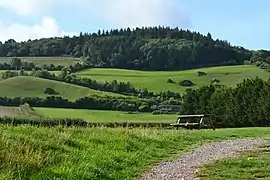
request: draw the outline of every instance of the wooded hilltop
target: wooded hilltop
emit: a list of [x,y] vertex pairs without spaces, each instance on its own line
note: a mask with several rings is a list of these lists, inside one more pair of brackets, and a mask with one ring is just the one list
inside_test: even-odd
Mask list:
[[270,61],[270,51],[261,50],[259,51],[253,51],[237,46],[232,46],[229,42],[218,39],[214,40],[210,33],[203,35],[197,32],[193,32],[177,28],[161,27],[144,27],[131,30],[130,28],[105,31],[100,30],[96,33],[80,33],[80,36],[66,37],[44,38],[36,40],[29,40],[25,42],[17,42],[11,39],[3,43],[0,41],[0,56],[7,57],[46,56],[61,56],[82,57],[88,65],[95,67],[106,67],[132,69],[145,70],[179,70],[200,67],[223,65],[232,65],[248,63],[257,63],[258,66],[268,69]]

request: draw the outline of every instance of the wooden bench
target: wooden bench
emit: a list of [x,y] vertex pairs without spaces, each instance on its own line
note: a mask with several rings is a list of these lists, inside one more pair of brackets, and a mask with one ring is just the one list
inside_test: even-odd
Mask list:
[[[182,127],[188,129],[199,129],[206,128],[210,125],[214,131],[215,129],[210,115],[206,115],[203,114],[199,115],[182,115],[178,116],[176,123],[170,125],[177,128]],[[208,117],[209,123],[209,125],[208,125],[204,123],[204,118],[207,117]]]

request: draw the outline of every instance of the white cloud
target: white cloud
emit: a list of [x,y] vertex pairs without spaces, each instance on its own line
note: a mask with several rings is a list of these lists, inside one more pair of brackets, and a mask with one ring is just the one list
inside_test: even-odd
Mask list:
[[[23,18],[42,18],[42,20],[39,24],[31,25],[20,24],[13,22],[7,24],[0,21],[0,40],[14,39],[18,41],[26,40],[36,38],[67,35],[72,35],[76,33],[66,33],[59,27],[53,18],[49,18],[52,16],[52,12],[60,11],[62,13],[75,13],[79,10],[87,25],[77,24],[80,22],[72,22],[68,19],[62,19],[67,23],[71,23],[80,28],[98,26],[105,29],[112,28],[130,27],[153,26],[159,25],[163,26],[180,26],[184,28],[190,26],[190,21],[189,17],[181,6],[182,5],[181,0],[77,0],[79,1],[73,0],[0,0],[0,10],[3,8],[21,16],[26,16]],[[92,22],[90,23],[88,18],[90,15]]]
[[5,9],[10,10],[19,15],[28,16],[36,15],[45,13],[48,9],[51,2],[51,0],[47,1],[49,0],[0,0],[0,8],[4,8]]
[[190,22],[189,17],[184,10],[182,6],[181,0],[120,0],[102,0],[98,1],[92,0],[88,0],[88,5],[92,11],[94,11],[97,17],[101,17],[108,21],[113,25],[120,26],[127,26],[131,27],[144,26],[169,25],[182,25],[189,26]]
[[55,20],[49,17],[44,17],[41,23],[29,26],[21,24],[5,24],[0,21],[0,41],[5,41],[9,39],[14,39],[17,41],[26,41],[29,39],[34,39],[46,37],[53,37],[58,36],[69,35],[73,33],[67,33],[60,29],[60,27],[56,24]]

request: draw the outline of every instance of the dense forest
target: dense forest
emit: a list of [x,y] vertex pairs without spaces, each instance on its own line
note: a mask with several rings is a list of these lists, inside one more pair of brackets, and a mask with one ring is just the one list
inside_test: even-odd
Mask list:
[[214,118],[216,127],[235,127],[270,126],[270,120],[269,122],[270,112],[269,110],[270,106],[270,78],[267,82],[259,78],[254,79],[247,79],[242,82],[238,84],[236,88],[227,87],[223,86],[204,86],[198,89],[194,90],[189,90],[183,97],[183,102],[181,110],[181,113],[186,114],[201,114],[199,113],[208,114],[212,114]]
[[177,28],[161,27],[144,27],[131,30],[130,28],[122,29],[118,29],[107,31],[100,31],[90,34],[82,33],[78,36],[70,37],[64,37],[46,38],[35,40],[31,40],[19,43],[12,39],[0,44],[0,56],[16,57],[35,56],[61,56],[82,57],[89,66],[96,67],[108,67],[147,70],[170,70],[194,68],[203,66],[228,65],[260,62],[259,66],[264,62],[263,66],[267,66],[270,61],[270,51],[251,51],[242,47],[232,46],[229,42],[218,39],[214,40],[210,33],[203,35],[199,33]]

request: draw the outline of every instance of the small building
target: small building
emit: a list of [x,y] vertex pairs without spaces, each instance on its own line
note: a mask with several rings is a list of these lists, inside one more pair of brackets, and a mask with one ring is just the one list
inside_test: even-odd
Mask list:
[[181,106],[179,105],[160,105],[158,108],[160,112],[167,113],[175,113],[180,112],[180,110]]

